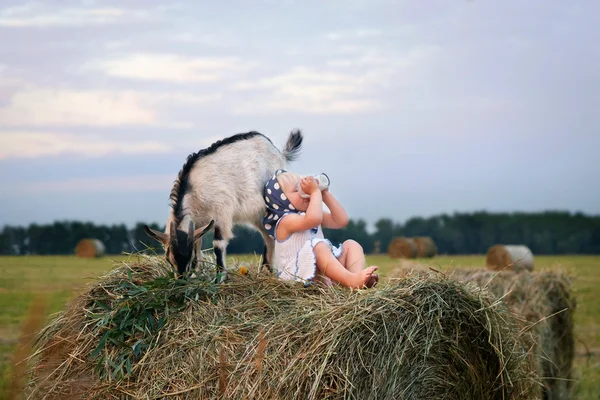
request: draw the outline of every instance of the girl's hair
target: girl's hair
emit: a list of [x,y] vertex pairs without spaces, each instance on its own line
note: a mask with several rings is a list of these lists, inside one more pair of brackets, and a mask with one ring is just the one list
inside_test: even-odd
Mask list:
[[296,185],[299,181],[300,183],[301,178],[299,175],[293,172],[283,172],[277,176],[277,180],[279,184],[283,187],[287,187],[291,184]]

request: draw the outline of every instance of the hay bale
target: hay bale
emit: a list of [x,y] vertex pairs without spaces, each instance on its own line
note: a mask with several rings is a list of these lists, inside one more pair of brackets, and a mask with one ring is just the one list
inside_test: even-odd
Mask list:
[[493,270],[498,270],[511,269],[517,271],[527,270],[532,272],[534,265],[533,254],[527,246],[519,245],[493,245],[488,250],[486,260],[486,265]]
[[422,258],[429,258],[434,257],[437,253],[437,247],[435,243],[431,237],[415,237],[413,239],[417,249],[417,257]]
[[573,315],[576,308],[576,300],[571,294],[571,278],[562,271],[524,272],[506,271],[496,272],[485,270],[457,270],[452,273],[453,278],[466,282],[471,282],[486,288],[523,318],[523,328],[531,327],[539,345],[537,349],[538,374],[543,377],[544,391],[543,398],[549,400],[570,399],[572,394],[572,368],[575,348],[573,326]]
[[82,396],[86,398],[182,398],[357,399],[405,398],[485,399],[534,398],[537,382],[527,335],[519,335],[513,314],[473,284],[465,285],[442,276],[423,278],[413,277],[383,282],[377,289],[353,290],[341,287],[322,288],[285,282],[265,273],[238,274],[233,267],[225,284],[216,285],[202,279],[173,280],[171,271],[159,257],[148,257],[144,262],[120,266],[72,301],[40,335],[27,394],[30,399]]
[[96,239],[81,239],[78,243],[75,249],[76,256],[84,258],[93,258],[100,257],[104,256],[105,252],[105,246],[100,240]]
[[388,255],[393,258],[412,258],[416,257],[417,253],[417,248],[415,243],[412,238],[398,237],[391,240],[388,246]]

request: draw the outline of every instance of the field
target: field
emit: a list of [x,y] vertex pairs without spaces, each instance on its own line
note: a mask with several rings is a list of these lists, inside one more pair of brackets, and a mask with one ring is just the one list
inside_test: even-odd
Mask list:
[[[19,358],[18,349],[22,334],[26,331],[36,331],[47,322],[50,314],[60,310],[69,298],[84,288],[86,284],[113,267],[113,260],[124,260],[126,256],[107,257],[100,259],[80,259],[69,256],[31,257],[0,257],[0,399],[9,398],[9,392],[15,389],[12,385],[13,360]],[[600,392],[600,275],[598,271],[600,264],[600,257],[586,256],[547,257],[538,256],[535,260],[537,269],[564,268],[576,277],[574,287],[578,305],[575,315],[576,342],[577,350],[575,363],[577,380],[575,398],[580,399],[597,399]],[[484,265],[485,256],[444,256],[418,261],[433,266],[436,270],[445,271],[454,266],[468,267],[479,267]],[[381,275],[385,276],[398,262],[385,256],[367,256],[368,265],[379,265]],[[256,256],[234,257],[229,260],[255,260]],[[41,317],[32,319],[34,309]]]

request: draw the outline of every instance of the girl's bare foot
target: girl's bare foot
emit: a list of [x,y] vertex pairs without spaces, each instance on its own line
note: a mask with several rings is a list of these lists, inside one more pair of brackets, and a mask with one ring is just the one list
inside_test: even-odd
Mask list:
[[376,274],[372,274],[370,278],[367,281],[366,286],[367,288],[371,288],[376,286],[379,280],[379,276]]
[[[349,287],[358,288],[362,288],[366,286],[368,287],[369,282],[374,279],[373,274],[378,268],[377,266],[371,266],[359,272],[355,273],[356,277],[356,283]],[[379,280],[376,274],[376,279]]]

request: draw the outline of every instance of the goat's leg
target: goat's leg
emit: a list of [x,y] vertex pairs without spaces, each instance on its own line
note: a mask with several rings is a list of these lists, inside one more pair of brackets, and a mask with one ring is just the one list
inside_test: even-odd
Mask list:
[[264,268],[266,267],[269,270],[271,270],[270,266],[267,261],[268,255],[268,250],[266,245],[265,243],[263,250],[262,258],[262,262],[261,267]]
[[226,257],[226,250],[229,240],[233,239],[233,234],[232,230],[230,226],[220,225],[215,227],[213,242],[213,249],[215,254],[217,267],[217,278],[216,276],[217,283],[223,282],[226,278],[226,265],[225,261]]
[[262,267],[266,267],[269,272],[273,273],[273,265],[274,243],[274,239],[271,238],[265,230],[263,224],[260,222],[254,225],[257,227],[261,234],[263,238],[265,246],[263,252]]
[[265,243],[262,266],[267,268],[270,273],[273,273],[273,268],[274,244],[274,240],[265,234],[263,237]]
[[202,249],[202,239],[201,239],[195,242],[196,266],[196,272],[201,272],[201,267],[203,260],[201,251]]

